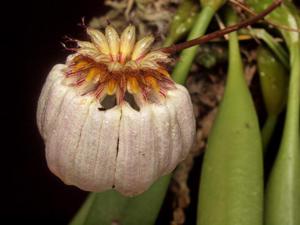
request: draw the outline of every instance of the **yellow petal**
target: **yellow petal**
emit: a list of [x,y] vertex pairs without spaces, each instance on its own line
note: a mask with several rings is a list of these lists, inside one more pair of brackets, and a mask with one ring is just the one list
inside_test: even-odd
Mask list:
[[90,69],[87,75],[85,80],[88,82],[93,80],[95,76],[100,75],[100,70],[98,68],[94,67]]
[[127,80],[127,88],[129,92],[129,93],[133,94],[137,94],[140,90],[140,89],[137,79],[134,77],[129,77]]
[[110,49],[110,53],[114,61],[118,61],[119,57],[120,44],[120,40],[119,36],[117,32],[112,26],[108,25],[105,30],[105,35],[108,42],[109,47]]
[[92,41],[99,51],[106,55],[108,55],[110,54],[110,50],[109,47],[108,42],[104,34],[101,32],[95,29],[91,28],[87,28],[87,32],[90,37]]
[[136,60],[140,58],[146,54],[149,50],[154,40],[154,37],[151,35],[150,35],[143,38],[136,43],[133,51],[131,59],[134,60]]
[[161,62],[165,64],[170,62],[169,55],[161,51],[152,51],[152,52],[145,54],[143,58],[141,59],[139,63],[140,63],[140,67],[142,67],[152,69],[156,69],[160,68],[160,67],[159,63]]
[[151,86],[153,90],[158,92],[160,89],[160,87],[157,81],[154,77],[150,76],[146,76],[148,77],[145,77],[146,82]]
[[74,67],[75,70],[79,70],[83,68],[89,64],[89,62],[85,61],[79,61]]
[[160,68],[155,69],[160,73],[166,76],[166,77],[170,77],[170,75],[167,70]]
[[89,49],[94,50],[96,49],[95,45],[93,43],[86,41],[77,41],[77,45],[81,48]]
[[113,79],[112,79],[108,81],[107,86],[107,94],[109,95],[113,95],[115,93],[116,89],[116,81]]
[[135,32],[135,27],[131,25],[129,25],[123,32],[121,36],[120,51],[120,62],[123,63],[127,60],[126,59],[131,53],[133,49],[135,42],[136,35]]

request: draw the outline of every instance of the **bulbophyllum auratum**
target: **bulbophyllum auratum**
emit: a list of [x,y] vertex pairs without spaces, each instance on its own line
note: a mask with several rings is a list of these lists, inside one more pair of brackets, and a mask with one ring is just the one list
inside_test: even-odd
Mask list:
[[48,75],[38,102],[37,117],[38,128],[45,142],[47,163],[51,171],[67,184],[74,185],[84,190],[96,192],[100,192],[113,188],[124,195],[131,196],[144,192],[159,177],[169,173],[186,157],[192,144],[195,132],[195,122],[190,97],[186,89],[172,80],[165,67],[170,61],[169,54],[200,44],[247,26],[263,18],[281,4],[282,0],[276,0],[266,9],[259,14],[239,23],[201,37],[176,45],[157,50],[151,50],[151,45],[155,39],[151,36],[147,36],[136,42],[135,28],[130,25],[124,30],[120,37],[112,26],[107,26],[104,33],[88,27],[87,32],[92,42],[76,41],[78,47],[72,50],[76,52],[68,57],[65,64],[55,65]]
[[66,184],[74,185],[84,190],[96,192],[100,192],[113,188],[125,195],[131,196],[144,192],[158,178],[173,171],[176,166],[186,157],[192,144],[195,132],[195,122],[192,105],[189,94],[186,88],[173,82],[165,67],[170,61],[168,54],[159,50],[151,51],[151,45],[155,39],[151,36],[147,36],[136,42],[135,26],[130,25],[119,35],[113,27],[109,25],[105,30],[105,34],[92,28],[86,30],[92,42],[76,41],[77,47],[74,54],[68,57],[65,64],[55,65],[49,74],[43,88],[38,102],[37,119],[39,130],[45,142],[47,163],[50,170]]

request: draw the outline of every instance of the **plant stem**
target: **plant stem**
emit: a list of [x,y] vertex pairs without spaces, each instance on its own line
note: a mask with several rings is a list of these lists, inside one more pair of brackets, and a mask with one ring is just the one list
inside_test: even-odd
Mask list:
[[165,47],[169,46],[173,44],[183,36],[190,31],[195,21],[197,15],[198,7],[198,3],[192,0],[184,0],[186,1],[182,1],[177,10],[173,18],[171,25],[170,25],[168,34],[164,42],[163,46]]
[[201,44],[224,35],[238,30],[242,28],[252,24],[258,21],[266,16],[278,7],[282,2],[282,0],[275,0],[270,6],[257,15],[245,20],[241,22],[230,26],[212,33],[205,35],[206,36],[196,38],[176,45],[165,48],[160,49],[158,49],[167,53],[174,53],[178,51],[180,51],[184,49],[193,47],[193,46]]
[[[188,49],[183,50],[180,55],[179,61],[175,67],[173,71],[172,76],[175,82],[183,84],[185,81],[189,72],[195,56],[199,47],[195,46]],[[193,27],[188,37],[188,40],[190,40],[198,37],[203,35],[205,32],[210,22],[214,15],[215,11],[209,6],[205,6],[201,11],[197,17],[197,18]]]

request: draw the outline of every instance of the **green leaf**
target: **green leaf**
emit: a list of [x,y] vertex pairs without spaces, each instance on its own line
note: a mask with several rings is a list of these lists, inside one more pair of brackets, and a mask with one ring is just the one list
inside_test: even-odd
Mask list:
[[260,46],[257,52],[258,72],[259,70],[260,85],[262,92],[264,101],[268,114],[267,119],[263,127],[262,132],[262,138],[265,151],[271,137],[276,124],[277,118],[279,114],[283,109],[286,103],[288,83],[288,71],[284,67],[277,59],[268,49]]
[[[180,55],[180,60],[176,65],[173,71],[172,75],[175,81],[179,83],[185,83],[185,81],[188,75],[193,62],[196,55],[199,47],[197,46],[193,46],[193,47],[183,50]],[[215,10],[209,6],[204,6],[200,12],[197,17],[194,25],[188,37],[188,40],[190,40],[198,37],[203,35],[205,32],[209,24],[215,13]]]
[[251,34],[263,40],[273,52],[275,55],[285,67],[285,69],[289,70],[289,56],[287,52],[285,50],[267,31],[263,29],[251,29]]
[[168,36],[164,42],[164,46],[169,46],[173,44],[182,37],[188,32],[189,32],[193,25],[195,21],[198,9],[198,4],[197,4],[192,0],[186,0],[181,3],[176,12],[171,23]]
[[[279,29],[283,36],[289,48],[290,54],[290,63],[291,67],[288,93],[287,108],[282,140],[281,141],[280,148],[271,172],[266,191],[265,208],[265,225],[296,225],[300,224],[300,152],[300,133],[299,129],[300,118],[299,120],[300,112],[300,34],[297,32],[292,32],[285,30]],[[278,24],[287,26],[294,29],[299,29],[300,23],[299,14],[294,10],[290,10],[289,2],[287,0],[285,4],[282,5],[269,15],[269,19]],[[258,12],[264,8],[271,0],[247,0],[246,2]]]
[[165,196],[171,176],[169,175],[161,178],[146,192],[138,196],[130,198],[129,197],[125,197],[113,190],[101,193],[91,193],[87,200],[71,223],[69,225],[110,225],[114,222],[117,222],[123,225],[150,225],[154,224]]
[[[228,76],[223,99],[220,106],[211,132],[208,139],[208,144],[203,161],[199,192],[197,222],[198,225],[263,225],[263,157],[260,133],[258,121],[253,102],[244,77],[243,68],[236,31],[229,35],[229,63]],[[237,22],[237,17],[231,9],[227,9],[227,16],[228,23],[232,24]]]

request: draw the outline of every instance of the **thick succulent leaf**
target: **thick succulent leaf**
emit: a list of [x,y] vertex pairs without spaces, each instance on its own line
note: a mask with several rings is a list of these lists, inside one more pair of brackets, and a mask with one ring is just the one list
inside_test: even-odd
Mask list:
[[[228,76],[224,96],[219,108],[218,113],[208,139],[208,142],[202,166],[198,205],[198,212],[197,225],[208,225],[212,224],[217,225],[263,225],[263,178],[262,147],[258,120],[253,102],[244,77],[242,61],[236,32],[229,34],[229,61]],[[237,19],[232,9],[228,8],[227,14],[228,25],[235,24]]]
[[[292,32],[283,29],[279,29],[284,38],[289,49],[290,57],[290,67],[291,65],[288,93],[286,116],[285,121],[282,138],[277,156],[274,163],[266,189],[265,206],[265,225],[279,225],[283,224],[288,225],[300,224],[300,191],[300,148],[299,144],[300,140],[299,128],[300,116],[300,63],[300,34],[297,32]],[[291,28],[296,29],[300,29],[300,17],[298,12],[291,6],[291,2],[285,0],[284,3],[278,8],[268,15],[268,19],[275,23]],[[256,13],[260,11],[273,1],[269,0],[246,0],[247,4],[255,9]]]
[[162,177],[154,184],[149,189],[149,190],[138,196],[129,198],[123,196],[119,193],[113,190],[101,193],[91,193],[89,197],[76,216],[71,222],[70,225],[110,225],[114,223],[119,223],[123,225],[152,225],[154,224],[165,196],[171,176],[170,175]]

